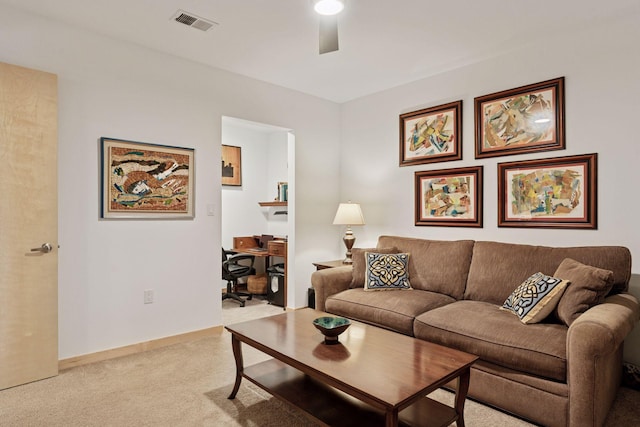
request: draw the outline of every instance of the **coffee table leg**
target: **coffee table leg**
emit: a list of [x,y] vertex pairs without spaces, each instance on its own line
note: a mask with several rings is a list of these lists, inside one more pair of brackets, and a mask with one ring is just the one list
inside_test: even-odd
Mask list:
[[388,427],[397,427],[398,425],[398,411],[397,409],[395,410],[387,411],[386,414],[386,419],[385,426]]
[[458,418],[456,423],[457,427],[464,427],[464,407],[469,386],[470,378],[470,368],[468,368],[458,377],[457,386],[457,390],[455,400],[455,410],[458,415]]
[[228,397],[228,399],[234,399],[239,389],[242,378],[243,370],[243,360],[241,346],[241,342],[236,338],[235,334],[232,334],[232,347],[236,365],[236,378],[234,387],[231,393]]

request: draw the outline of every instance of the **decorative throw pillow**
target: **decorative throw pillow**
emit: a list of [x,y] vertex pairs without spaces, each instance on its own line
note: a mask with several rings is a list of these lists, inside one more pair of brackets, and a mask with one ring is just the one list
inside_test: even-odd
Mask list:
[[605,297],[611,289],[613,284],[613,271],[606,270],[583,264],[570,258],[565,258],[554,273],[555,276],[572,282],[560,300],[555,310],[556,317],[568,326],[579,316],[593,306],[602,303]]
[[371,252],[366,252],[364,256],[366,261],[364,291],[387,290],[403,290],[412,289],[409,282],[409,269],[408,271],[409,253],[386,254]]
[[501,308],[505,310],[511,311],[518,316],[523,323],[527,324],[538,323],[548,316],[555,308],[569,282],[555,277],[551,277],[539,272],[532,275],[516,288],[506,300]]
[[393,254],[398,253],[398,249],[395,247],[387,247],[383,248],[352,248],[352,280],[349,288],[356,288],[364,286],[365,278],[365,271],[366,267],[365,254],[367,252],[374,252],[384,254]]

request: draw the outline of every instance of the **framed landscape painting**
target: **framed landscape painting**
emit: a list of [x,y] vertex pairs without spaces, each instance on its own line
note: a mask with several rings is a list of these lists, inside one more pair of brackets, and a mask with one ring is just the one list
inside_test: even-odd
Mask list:
[[225,145],[222,145],[221,153],[222,155],[222,185],[233,186],[242,186],[242,180],[241,147]]
[[475,142],[476,148],[475,157],[480,158],[565,149],[564,126],[564,77],[554,79],[475,98]]
[[159,219],[194,218],[194,149],[157,145],[102,137],[100,141],[101,149],[101,218],[150,218]]
[[473,167],[415,172],[415,226],[443,226],[482,227],[482,201],[483,165]]
[[597,205],[596,194],[597,154],[590,154],[498,164],[498,227],[531,227],[597,229]]
[[400,115],[400,166],[432,163],[462,159],[462,100],[450,103],[407,113]]

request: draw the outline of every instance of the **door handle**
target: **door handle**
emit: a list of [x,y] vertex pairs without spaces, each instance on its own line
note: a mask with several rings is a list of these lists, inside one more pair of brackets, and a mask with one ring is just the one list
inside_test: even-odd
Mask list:
[[51,252],[53,248],[52,248],[51,244],[47,243],[43,243],[40,248],[33,248],[32,247],[31,252],[36,252],[47,253]]

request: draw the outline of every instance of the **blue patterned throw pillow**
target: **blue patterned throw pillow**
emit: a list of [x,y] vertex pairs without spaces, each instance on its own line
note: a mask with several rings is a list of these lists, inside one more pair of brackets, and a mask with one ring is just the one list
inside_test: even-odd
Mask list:
[[570,283],[569,281],[545,275],[539,272],[532,275],[516,288],[506,300],[501,308],[512,312],[518,316],[523,323],[528,324],[540,322],[550,314],[556,307],[566,288]]
[[369,252],[365,252],[365,259],[366,263],[364,291],[385,290],[403,290],[412,289],[409,282],[409,271],[408,267],[409,257],[409,253],[387,254]]

